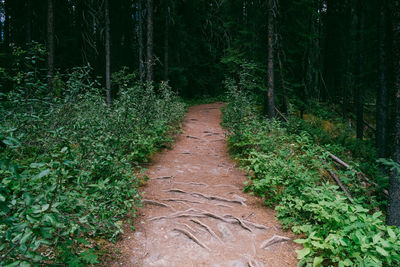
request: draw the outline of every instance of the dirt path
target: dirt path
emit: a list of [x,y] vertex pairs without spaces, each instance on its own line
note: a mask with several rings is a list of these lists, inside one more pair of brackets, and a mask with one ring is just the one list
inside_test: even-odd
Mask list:
[[147,173],[150,179],[144,190],[144,207],[140,210],[135,226],[136,232],[126,235],[118,245],[123,256],[111,265],[116,266],[230,266],[234,267],[249,266],[296,266],[297,262],[295,250],[296,246],[291,240],[291,233],[283,232],[274,218],[274,211],[265,207],[261,199],[242,193],[243,183],[246,179],[243,173],[237,169],[227,153],[227,148],[223,131],[220,125],[222,103],[217,103],[191,107],[184,121],[183,128],[184,133],[179,136],[172,150],[166,150],[155,157]]

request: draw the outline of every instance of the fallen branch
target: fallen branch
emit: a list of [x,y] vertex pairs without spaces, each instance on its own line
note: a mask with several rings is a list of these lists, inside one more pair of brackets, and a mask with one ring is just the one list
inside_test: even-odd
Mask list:
[[200,246],[209,251],[211,250],[206,246],[206,245],[202,243],[193,235],[189,232],[183,229],[179,228],[174,228],[173,231],[176,231],[181,233],[185,235],[190,239]]
[[287,118],[275,107],[276,112],[281,116],[284,121],[288,123],[289,122]]
[[[329,157],[333,160],[338,164],[346,169],[352,169],[352,167],[347,163],[343,161],[343,160],[336,156],[331,153],[329,153]],[[357,177],[358,178],[360,177],[367,182],[372,185],[376,187],[379,187],[378,184],[373,181],[366,176],[367,175],[359,171],[356,171]],[[388,191],[385,189],[384,188],[383,193],[386,195],[388,195]]]
[[336,182],[341,189],[351,201],[353,201],[353,197],[351,195],[346,189],[339,178],[333,173],[334,172],[330,170],[325,162],[322,163],[325,165],[325,166],[328,172],[331,176]]

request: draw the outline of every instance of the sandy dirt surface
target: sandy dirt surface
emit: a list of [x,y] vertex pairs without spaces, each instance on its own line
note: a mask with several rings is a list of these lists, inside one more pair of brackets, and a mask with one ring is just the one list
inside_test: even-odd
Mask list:
[[242,190],[246,177],[229,157],[224,132],[220,125],[222,103],[216,103],[191,107],[183,123],[183,133],[178,137],[172,149],[161,152],[154,158],[147,172],[150,179],[143,189],[143,207],[139,210],[135,226],[136,232],[127,233],[117,245],[120,255],[110,266],[217,266],[237,267],[246,266],[297,266],[295,249],[299,249],[298,245],[292,242],[293,236],[288,232],[282,231],[281,227],[274,217],[276,212],[264,205],[262,199],[243,193]]

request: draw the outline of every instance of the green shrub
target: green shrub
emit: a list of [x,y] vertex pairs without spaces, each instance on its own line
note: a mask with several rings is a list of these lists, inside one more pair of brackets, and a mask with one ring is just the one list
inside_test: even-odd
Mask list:
[[[301,237],[294,241],[303,245],[303,249],[297,251],[301,266],[398,266],[400,262],[400,231],[396,228],[385,225],[385,215],[378,210],[379,203],[369,189],[361,186],[354,170],[336,170],[328,155],[326,148],[339,152],[348,150],[333,141],[332,145],[327,138],[321,147],[312,132],[318,129],[306,130],[306,124],[294,123],[291,118],[288,124],[268,120],[259,115],[254,108],[254,103],[248,95],[238,90],[234,83],[226,83],[229,90],[229,101],[224,111],[224,125],[230,133],[228,141],[230,150],[249,174],[249,180],[245,189],[263,197],[267,205],[274,206],[277,211],[277,218],[281,220],[285,228],[290,228]],[[327,168],[334,170],[355,199],[348,199],[326,172]]]
[[[26,266],[65,263],[72,266],[88,265],[98,263],[98,247],[96,241],[101,238],[115,241],[122,231],[122,220],[129,216],[134,219],[136,209],[140,204],[140,196],[137,188],[139,184],[140,164],[148,160],[152,154],[165,143],[173,141],[169,134],[178,127],[185,111],[185,106],[166,84],[161,84],[157,95],[152,87],[132,80],[122,88],[112,107],[107,108],[97,81],[92,78],[90,67],[75,68],[65,76],[66,80],[59,84],[64,87],[58,97],[29,98],[12,89],[0,104],[0,254],[0,266]],[[25,103],[20,105],[21,97]]]

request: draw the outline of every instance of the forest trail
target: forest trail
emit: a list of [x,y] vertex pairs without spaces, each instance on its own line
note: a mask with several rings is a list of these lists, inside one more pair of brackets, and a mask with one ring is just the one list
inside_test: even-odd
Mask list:
[[282,231],[274,217],[275,211],[266,207],[262,199],[242,193],[243,183],[246,179],[245,175],[238,169],[228,155],[226,140],[220,123],[222,102],[190,107],[183,124],[183,133],[178,137],[172,149],[164,151],[155,156],[147,173],[150,179],[143,190],[143,206],[139,211],[136,219],[135,232],[127,233],[117,246],[121,254],[121,258],[115,261],[111,266],[222,266],[240,267],[245,266],[296,266],[297,262],[295,250],[300,248],[293,242],[291,233]]

